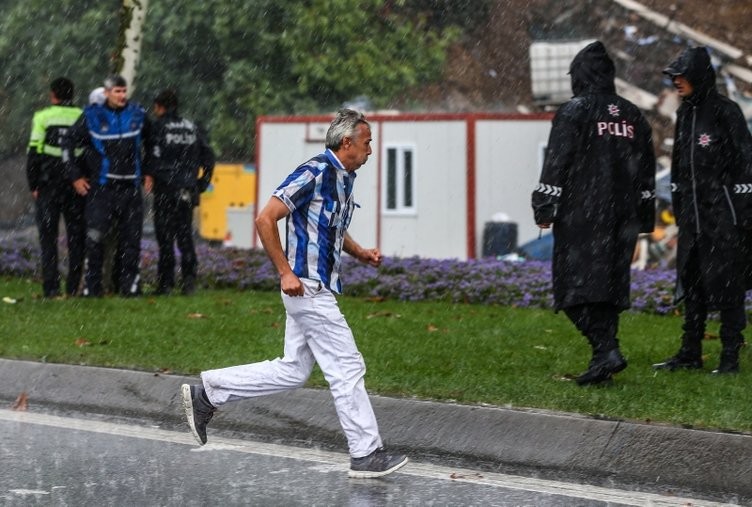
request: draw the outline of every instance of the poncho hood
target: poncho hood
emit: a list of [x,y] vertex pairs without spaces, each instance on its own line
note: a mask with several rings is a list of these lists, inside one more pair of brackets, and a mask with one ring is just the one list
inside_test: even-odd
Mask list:
[[579,96],[588,93],[615,93],[615,66],[605,47],[599,40],[588,45],[579,52],[572,61],[569,72],[574,96]]

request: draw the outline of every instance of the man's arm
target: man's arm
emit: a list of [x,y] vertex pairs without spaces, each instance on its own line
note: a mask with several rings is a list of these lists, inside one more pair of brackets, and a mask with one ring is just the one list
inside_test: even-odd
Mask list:
[[197,128],[197,140],[199,148],[199,160],[202,171],[197,183],[198,192],[204,192],[209,186],[212,177],[215,164],[215,156],[206,136],[201,128]]
[[144,110],[144,122],[141,131],[141,139],[143,140],[142,153],[142,180],[145,193],[151,193],[154,185],[154,175],[153,170],[154,160],[154,147],[157,142],[155,128],[148,115]]
[[34,198],[37,199],[40,182],[42,156],[41,153],[46,134],[45,127],[38,113],[35,113],[32,120],[30,139],[28,144],[26,169],[29,188]]
[[159,138],[160,130],[152,123],[149,127],[142,130],[142,136],[144,139],[144,154],[142,168],[144,190],[147,194],[152,192],[154,185],[154,181],[155,167],[158,162],[159,156],[161,154],[159,146]]
[[728,138],[732,145],[733,156],[735,161],[734,187],[732,189],[734,202],[740,225],[746,229],[752,229],[752,194],[749,190],[752,185],[752,135],[747,127],[746,120],[737,104],[731,103],[729,107],[724,109],[724,119],[728,133]]
[[644,117],[642,117],[638,128],[640,129],[640,139],[639,180],[640,204],[638,210],[638,215],[640,222],[640,233],[646,233],[653,232],[655,224],[655,178],[656,168],[655,155],[652,137],[652,129],[650,125]]
[[277,222],[288,215],[290,211],[282,201],[276,197],[272,197],[258,215],[255,221],[256,229],[265,251],[280,275],[280,284],[282,292],[290,296],[304,296],[303,284],[293,272],[283,250],[277,226]]
[[548,229],[556,220],[561,196],[568,172],[574,158],[579,142],[579,116],[583,114],[576,99],[561,107],[553,120],[548,142],[544,164],[541,175],[540,182],[533,192],[531,200],[535,223],[542,229]]
[[382,256],[378,248],[369,249],[365,249],[352,239],[350,235],[346,232],[343,244],[343,250],[360,261],[368,264],[372,266],[377,267],[382,263]]
[[86,145],[88,140],[88,128],[87,128],[84,114],[81,114],[74,124],[68,130],[61,143],[62,155],[62,160],[66,166],[69,178],[72,182],[77,193],[81,195],[86,195],[90,187],[89,183],[78,164],[80,162],[75,154],[76,148],[82,147]]

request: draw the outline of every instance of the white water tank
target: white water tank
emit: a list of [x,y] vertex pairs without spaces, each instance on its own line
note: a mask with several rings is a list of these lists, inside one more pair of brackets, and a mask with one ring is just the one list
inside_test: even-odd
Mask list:
[[594,41],[594,39],[587,40],[550,42],[546,41],[533,42],[529,49],[531,72],[532,95],[536,102],[546,104],[559,104],[565,102],[572,96],[570,76],[568,74],[570,64],[577,53],[587,45]]

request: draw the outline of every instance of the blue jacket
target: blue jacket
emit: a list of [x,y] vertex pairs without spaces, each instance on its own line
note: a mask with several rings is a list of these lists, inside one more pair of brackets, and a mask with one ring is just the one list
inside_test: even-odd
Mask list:
[[[73,181],[81,177],[90,177],[93,184],[103,185],[110,181],[133,180],[135,185],[141,184],[143,141],[148,136],[149,124],[146,113],[142,107],[134,103],[129,103],[122,109],[113,109],[105,105],[88,105],[81,116],[69,130],[63,142],[64,158],[69,165],[69,172]],[[84,147],[83,164],[77,165],[70,155],[76,147]]]

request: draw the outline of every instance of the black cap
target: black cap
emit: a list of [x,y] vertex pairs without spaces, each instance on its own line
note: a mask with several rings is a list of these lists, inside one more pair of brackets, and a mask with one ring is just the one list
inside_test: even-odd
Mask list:
[[675,60],[670,63],[667,67],[663,69],[662,73],[672,77],[681,76],[697,78],[700,75],[707,72],[712,69],[711,60],[706,47],[691,47],[682,51]]
[[[673,65],[669,65],[669,66],[663,69],[662,73],[672,78],[676,77],[677,76],[683,75],[684,72]],[[674,64],[677,62],[673,62]]]

